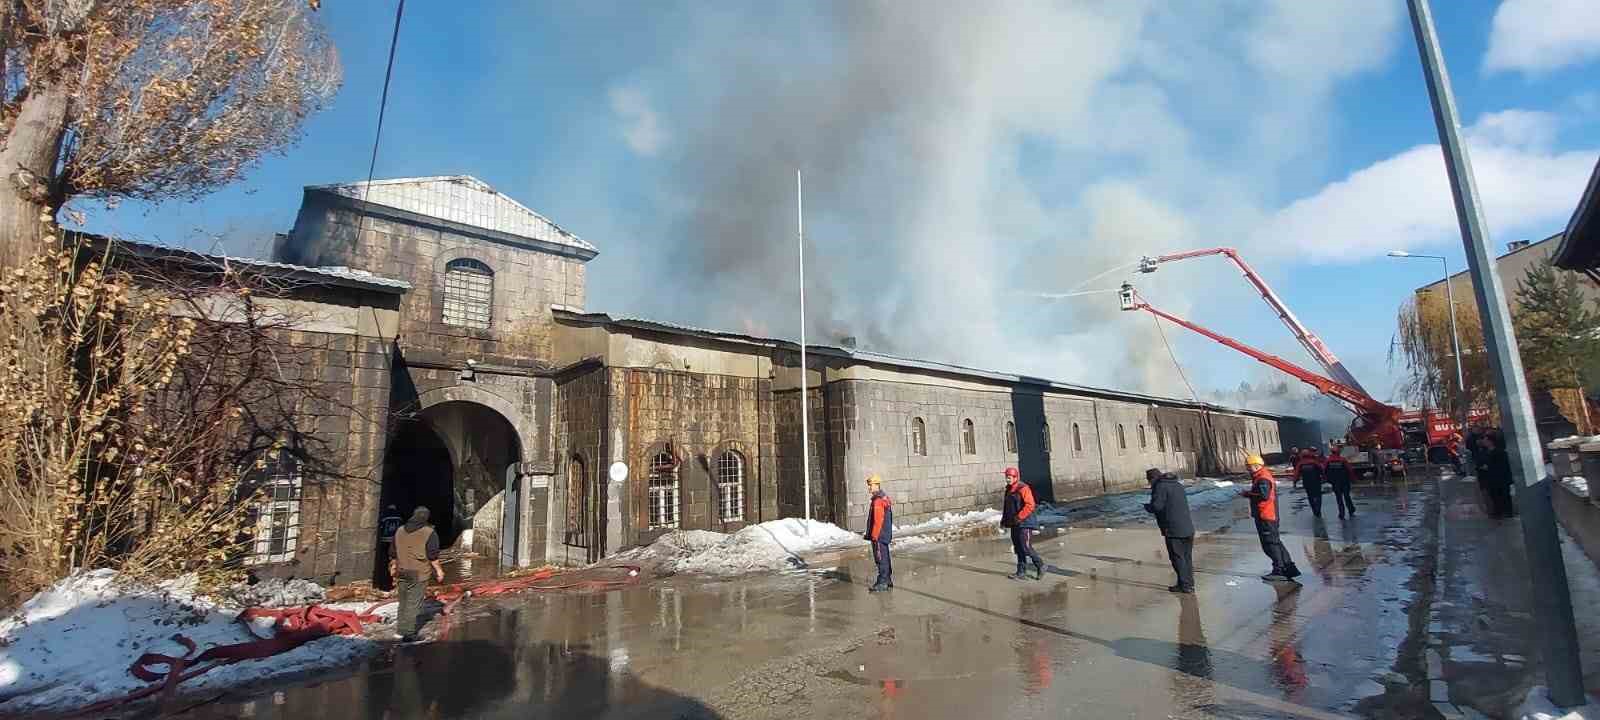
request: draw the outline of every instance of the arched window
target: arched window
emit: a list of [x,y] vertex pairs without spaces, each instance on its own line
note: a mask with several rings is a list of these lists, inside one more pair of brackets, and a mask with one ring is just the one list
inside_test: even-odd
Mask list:
[[1047,421],[1041,421],[1041,439],[1043,452],[1047,454],[1051,452],[1051,443],[1050,428]]
[[1083,450],[1080,431],[1078,423],[1073,423],[1071,429],[1072,433],[1073,451],[1081,453]]
[[1164,428],[1158,425],[1155,428],[1155,432],[1158,452],[1165,452],[1166,448]]
[[680,513],[680,481],[677,461],[671,453],[662,450],[653,456],[649,465],[648,490],[649,528],[678,528]]
[[962,450],[964,454],[971,455],[976,455],[976,449],[975,426],[971,419],[964,419],[962,422]]
[[717,473],[717,498],[719,519],[723,522],[736,522],[744,520],[744,458],[737,452],[729,449],[718,456],[716,465]]
[[1189,430],[1189,434],[1191,439],[1191,447],[1195,449],[1195,450],[1199,450],[1199,446],[1197,441],[1197,437],[1195,429],[1192,426]]
[[248,558],[249,565],[292,561],[297,546],[300,523],[300,506],[302,479],[298,458],[286,451],[278,450],[275,455],[258,462],[247,474],[247,484],[258,493],[251,514],[254,518],[251,551]]
[[1137,429],[1138,431],[1138,435],[1139,445],[1142,450],[1147,448],[1147,441],[1144,424],[1140,424]]
[[1119,449],[1122,450],[1127,450],[1127,444],[1124,426],[1120,422],[1117,426],[1117,433]]
[[926,428],[924,420],[920,416],[912,419],[912,451],[914,455],[927,456],[927,447]]
[[443,301],[442,320],[445,324],[465,327],[485,329],[490,326],[493,294],[493,271],[483,262],[468,258],[460,258],[449,262],[446,266],[443,287]]
[[1015,425],[1013,421],[1007,421],[1004,427],[1006,452],[1015,454],[1018,450]]

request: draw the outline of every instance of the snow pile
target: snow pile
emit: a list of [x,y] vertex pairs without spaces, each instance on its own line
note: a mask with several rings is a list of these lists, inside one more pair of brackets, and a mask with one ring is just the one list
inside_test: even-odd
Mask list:
[[[0,716],[45,710],[62,711],[125,695],[148,685],[129,674],[129,667],[144,652],[181,656],[186,650],[171,637],[183,633],[201,648],[249,641],[253,638],[234,619],[238,608],[221,606],[197,596],[191,581],[168,581],[155,586],[131,582],[106,569],[71,576],[34,596],[12,615],[0,620]],[[350,664],[368,656],[377,645],[366,639],[333,636],[319,639],[272,658],[240,662],[211,671],[180,686],[180,692],[210,690]]]
[[1578,476],[1569,476],[1562,478],[1561,483],[1564,487],[1580,497],[1586,498],[1590,497],[1588,480],[1584,477]]
[[231,593],[231,599],[243,606],[266,607],[272,608],[302,606],[319,602],[324,599],[326,592],[325,588],[311,581],[299,578],[282,579],[272,578],[250,585],[236,586]]
[[[896,525],[893,532],[895,538],[964,529],[976,524],[998,524],[1001,517],[1001,511],[992,508],[962,512],[948,512],[923,522],[907,525]],[[1042,513],[1046,506],[1042,504],[1038,506],[1038,511]]]
[[609,565],[621,562],[640,564],[662,574],[691,573],[726,576],[765,571],[775,571],[804,567],[803,554],[852,547],[865,543],[860,535],[821,521],[790,518],[766,522],[744,528],[731,535],[702,530],[674,531],[663,536],[650,545],[623,553],[606,561]]
[[1209,486],[1215,488],[1227,488],[1234,487],[1235,483],[1231,481],[1216,479],[1209,480]]
[[1550,700],[1546,686],[1534,686],[1529,692],[1525,700],[1511,716],[1525,720],[1600,720],[1600,702],[1591,696],[1586,698],[1588,703],[1580,707],[1560,708]]

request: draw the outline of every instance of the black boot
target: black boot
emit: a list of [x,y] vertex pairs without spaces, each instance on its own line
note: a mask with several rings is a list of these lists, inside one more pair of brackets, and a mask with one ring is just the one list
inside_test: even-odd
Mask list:
[[1035,562],[1035,575],[1034,579],[1037,581],[1042,581],[1045,567],[1042,562]]

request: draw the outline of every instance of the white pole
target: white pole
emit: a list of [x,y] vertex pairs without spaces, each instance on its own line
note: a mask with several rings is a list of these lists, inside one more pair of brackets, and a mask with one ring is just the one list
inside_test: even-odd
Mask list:
[[798,169],[796,173],[797,189],[797,241],[799,249],[800,366],[801,373],[800,387],[802,457],[804,505],[804,516],[808,521],[812,518],[810,489],[809,424],[809,407],[806,344],[805,293],[803,216],[803,187],[801,173]]

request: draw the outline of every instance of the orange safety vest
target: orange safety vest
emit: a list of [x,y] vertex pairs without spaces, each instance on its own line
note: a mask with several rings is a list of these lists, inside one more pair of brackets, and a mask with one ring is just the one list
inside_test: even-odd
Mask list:
[[1264,482],[1268,489],[1265,496],[1254,500],[1256,512],[1256,517],[1263,520],[1276,522],[1278,519],[1276,493],[1276,481],[1269,469],[1262,467],[1252,474],[1253,481]]

